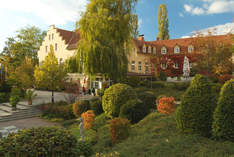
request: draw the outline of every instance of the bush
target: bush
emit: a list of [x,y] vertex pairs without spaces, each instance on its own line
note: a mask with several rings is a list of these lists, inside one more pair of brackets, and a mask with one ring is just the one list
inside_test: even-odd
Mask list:
[[175,101],[173,97],[163,97],[159,99],[158,102],[157,109],[160,113],[165,114],[170,114],[174,112],[176,108],[176,106]]
[[209,82],[207,78],[201,75],[196,75],[194,79],[192,81],[190,86],[186,91],[183,98],[181,103],[177,109],[176,114],[177,127],[183,132],[188,133],[194,133],[199,134],[203,136],[209,136],[211,133],[212,116],[215,108],[216,106],[216,99],[213,93],[212,92],[211,84]]
[[102,89],[98,89],[97,92],[98,96],[102,97],[104,94],[105,89],[103,87]]
[[92,147],[90,143],[83,141],[79,141],[76,148],[76,152],[77,156],[76,157],[84,156],[85,157],[90,157],[93,153]]
[[92,129],[96,131],[98,131],[99,128],[102,127],[108,123],[108,120],[111,120],[104,114],[106,113],[104,113],[100,115],[95,118]]
[[94,111],[95,115],[99,115],[103,113],[104,112],[102,106],[102,101],[98,98],[94,98],[96,99],[91,99],[89,103],[90,103],[90,109]]
[[82,113],[81,117],[83,118],[84,122],[84,128],[86,129],[90,129],[92,126],[94,121],[95,115],[93,111],[92,110],[88,110],[87,112]]
[[133,89],[133,88],[125,84],[119,84],[121,83],[113,85],[107,89],[106,90],[102,99],[102,105],[103,109],[107,116],[112,117],[118,117],[120,111],[120,107],[124,104],[129,100],[131,99],[135,99],[136,97],[136,93]]
[[147,91],[143,92],[141,92],[138,94],[138,98],[141,100],[144,107],[144,111],[145,110],[149,113],[151,109],[154,109],[155,107],[155,103],[156,97],[153,92]]
[[2,81],[0,84],[0,92],[6,93],[10,93],[11,92],[11,88],[13,88],[5,82],[7,81]]
[[212,127],[213,136],[217,138],[220,138],[225,140],[229,140],[233,142],[234,142],[234,99],[234,79],[227,81],[223,86],[221,90],[220,95],[218,102],[218,104],[214,113],[214,119]]
[[69,106],[66,102],[60,101],[62,102],[57,102],[53,104],[50,103],[44,104],[41,106],[42,113],[43,112],[42,114],[45,118],[45,116],[49,118],[64,118],[62,119],[67,120],[75,118],[75,115],[73,113],[72,106],[73,108],[72,104],[69,104]]
[[161,81],[156,81],[152,82],[152,88],[162,88],[166,87],[166,86],[165,82]]
[[139,84],[141,80],[140,81],[140,77],[136,76],[130,76],[125,79],[127,80],[123,82],[125,83],[132,87],[137,87]]
[[222,87],[222,85],[218,83],[211,83],[212,88],[212,92],[215,93],[217,98],[218,98],[220,91]]
[[10,99],[10,103],[13,108],[16,108],[16,106],[20,100],[20,97],[16,95],[15,96],[11,96]]
[[82,113],[83,113],[89,110],[90,109],[90,105],[88,100],[80,100],[76,102],[73,104],[73,112],[76,117],[80,117]]
[[5,138],[1,139],[0,144],[1,149],[0,154],[0,156],[5,157],[30,157],[41,156],[45,157],[54,156],[63,156],[76,157],[75,149],[77,144],[76,138],[67,130],[59,128],[50,127],[47,127],[43,128],[33,128],[25,130],[20,130],[16,133],[10,133],[7,138]]
[[219,82],[219,83],[223,84],[227,81],[233,78],[234,77],[230,74],[227,74],[219,76],[218,80]]
[[179,90],[184,91],[189,87],[190,83],[191,82],[177,82],[173,83],[174,85],[174,89],[175,89]]
[[9,100],[9,94],[7,93],[0,93],[0,103],[8,102]]
[[121,107],[120,112],[120,113],[119,117],[123,118],[127,118],[132,124],[134,124],[138,122],[144,118],[149,112],[149,110],[145,108],[144,104],[140,101],[136,99],[134,100],[130,100],[125,104]]
[[10,97],[13,96],[17,96],[21,97],[22,95],[21,89],[14,87],[11,89]]
[[118,143],[128,138],[130,130],[130,123],[128,119],[120,118],[115,118],[111,120],[110,121],[110,129],[112,144]]
[[166,73],[161,71],[159,74],[159,79],[162,81],[166,81],[167,80],[167,76]]

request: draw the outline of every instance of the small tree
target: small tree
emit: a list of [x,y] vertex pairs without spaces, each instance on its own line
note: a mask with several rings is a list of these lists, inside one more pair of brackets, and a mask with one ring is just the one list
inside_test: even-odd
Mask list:
[[159,6],[158,13],[158,28],[159,32],[157,36],[160,40],[168,40],[169,38],[169,32],[168,28],[169,24],[168,25],[167,9],[166,4],[162,4]]
[[211,127],[213,118],[213,113],[216,106],[216,99],[212,91],[211,84],[209,83],[207,78],[201,75],[196,75],[189,87],[186,91],[183,98],[181,103],[177,109],[176,114],[177,127],[183,132],[186,133],[192,133],[199,134],[205,136],[209,136],[211,133]]
[[212,127],[213,136],[217,138],[219,138],[232,141],[234,142],[234,99],[234,79],[227,81],[222,88],[219,99],[218,104],[214,113],[214,119]]
[[62,84],[65,80],[66,74],[65,69],[62,64],[58,64],[58,61],[54,53],[53,47],[51,44],[50,49],[50,51],[45,59],[45,60],[40,67],[36,66],[36,68],[34,72],[34,75],[37,85],[41,86],[48,87],[48,89],[52,91],[52,96],[51,100],[53,104],[54,102],[54,91],[62,87]]
[[173,97],[164,97],[160,98],[158,102],[159,104],[157,105],[157,109],[160,113],[165,114],[170,114],[174,112],[176,108],[176,106],[175,101]]
[[86,129],[90,129],[92,127],[95,117],[95,115],[93,111],[91,110],[86,111],[88,112],[82,113],[81,117],[84,119],[84,128]]

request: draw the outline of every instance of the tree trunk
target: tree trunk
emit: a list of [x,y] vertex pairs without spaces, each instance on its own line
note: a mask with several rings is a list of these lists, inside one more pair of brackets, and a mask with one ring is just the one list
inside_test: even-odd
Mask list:
[[54,103],[54,91],[52,89],[52,94],[51,101],[53,105]]

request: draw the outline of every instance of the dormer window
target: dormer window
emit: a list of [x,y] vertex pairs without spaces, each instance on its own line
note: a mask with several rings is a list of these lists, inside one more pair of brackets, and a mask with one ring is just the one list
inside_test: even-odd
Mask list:
[[146,46],[144,44],[143,49],[143,53],[146,53]]
[[166,47],[162,47],[161,52],[162,54],[166,54],[167,52],[167,51]]
[[188,52],[191,53],[195,50],[194,49],[193,45],[189,45],[188,48]]
[[153,54],[156,55],[156,47],[153,47]]
[[151,47],[149,45],[148,49],[148,53],[151,53]]
[[175,46],[174,51],[175,55],[176,54],[180,53],[180,47],[179,46]]

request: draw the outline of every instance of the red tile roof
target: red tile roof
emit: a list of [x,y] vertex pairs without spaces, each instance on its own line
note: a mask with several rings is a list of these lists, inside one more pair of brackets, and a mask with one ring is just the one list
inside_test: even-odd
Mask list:
[[57,28],[56,29],[58,33],[59,33],[63,40],[65,40],[65,43],[69,45],[68,46],[67,49],[71,50],[72,49],[76,49],[77,45],[77,43],[80,39],[80,35],[79,31],[70,31]]

